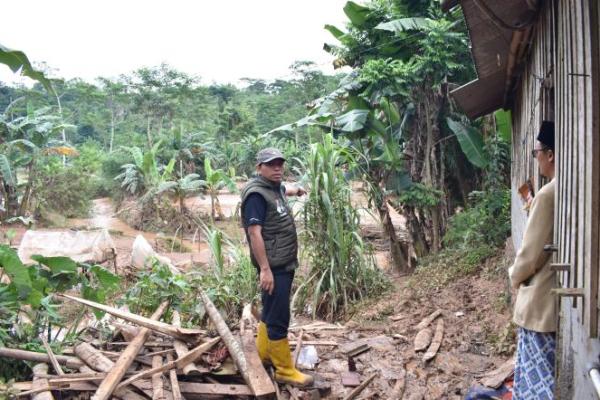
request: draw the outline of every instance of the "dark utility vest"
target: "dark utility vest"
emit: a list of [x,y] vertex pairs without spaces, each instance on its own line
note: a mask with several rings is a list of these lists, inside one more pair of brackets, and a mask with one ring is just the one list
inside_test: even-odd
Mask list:
[[[271,269],[286,267],[286,269],[292,269],[296,267],[298,246],[297,234],[291,210],[288,206],[285,196],[284,187],[281,185],[276,185],[261,176],[259,176],[249,181],[243,190],[241,195],[242,201],[241,209],[242,223],[246,220],[244,213],[244,209],[245,201],[251,193],[258,193],[265,199],[267,206],[265,220],[261,231],[265,246],[268,261]],[[260,268],[252,252],[252,247],[250,246],[251,259],[254,266]],[[250,243],[250,238],[248,234],[248,226],[243,226],[249,243]]]

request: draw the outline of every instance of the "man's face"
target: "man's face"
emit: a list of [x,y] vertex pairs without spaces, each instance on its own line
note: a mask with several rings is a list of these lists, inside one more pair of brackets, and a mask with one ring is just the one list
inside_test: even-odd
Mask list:
[[275,159],[268,162],[259,164],[257,168],[258,173],[263,177],[268,180],[275,183],[281,183],[283,179],[284,163],[285,161],[282,159]]
[[548,177],[552,177],[552,173],[554,168],[554,155],[553,151],[547,148],[544,144],[537,140],[534,148],[535,158],[537,160],[540,172],[542,176]]

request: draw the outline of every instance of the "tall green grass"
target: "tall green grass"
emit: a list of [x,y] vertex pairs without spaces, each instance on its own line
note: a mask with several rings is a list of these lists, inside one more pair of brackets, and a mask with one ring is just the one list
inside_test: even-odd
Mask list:
[[344,315],[352,303],[381,292],[388,284],[384,276],[376,267],[372,252],[360,236],[359,216],[357,210],[351,205],[351,189],[343,174],[344,169],[352,168],[355,163],[352,155],[344,148],[335,143],[331,135],[325,135],[323,143],[312,145],[304,166],[310,190],[303,211],[304,223],[303,242],[309,265],[308,275],[304,283],[299,287],[295,296],[309,306],[313,317],[319,316],[331,320]]

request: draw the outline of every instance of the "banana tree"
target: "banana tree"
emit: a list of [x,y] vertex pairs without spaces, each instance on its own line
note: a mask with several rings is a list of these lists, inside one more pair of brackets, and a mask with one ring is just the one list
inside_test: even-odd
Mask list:
[[223,219],[224,218],[218,197],[219,191],[225,187],[227,187],[231,193],[237,190],[234,182],[222,169],[212,169],[210,158],[205,158],[204,163],[204,171],[205,179],[200,181],[200,184],[209,195],[211,199],[211,221],[214,223],[216,213],[219,219]]
[[134,162],[122,165],[121,168],[124,171],[113,179],[121,182],[121,186],[128,192],[133,195],[147,193],[158,188],[161,183],[169,180],[172,174],[175,164],[175,160],[173,157],[165,167],[159,165],[157,154],[163,142],[158,140],[149,150],[145,152],[140,148],[136,146],[130,147],[123,147],[123,150],[129,152]]
[[[0,175],[2,182],[4,199],[6,197],[6,216],[10,217],[25,214],[32,195],[33,184],[37,170],[38,160],[42,157],[54,155],[67,156],[77,156],[77,151],[62,140],[55,139],[61,136],[61,132],[66,129],[74,129],[73,125],[65,124],[59,116],[53,114],[51,108],[47,107],[35,109],[29,103],[26,115],[9,120],[6,112],[0,120],[0,124],[5,135],[0,146],[3,156],[0,160]],[[27,171],[27,182],[23,191],[20,194],[16,170],[24,167]],[[21,198],[20,205],[18,201],[19,193]]]
[[184,202],[187,196],[200,190],[202,186],[202,182],[198,174],[193,173],[185,176],[175,181],[166,181],[161,183],[158,187],[157,194],[166,193],[172,193],[174,197],[179,204],[180,212],[182,215],[187,213],[187,209]]

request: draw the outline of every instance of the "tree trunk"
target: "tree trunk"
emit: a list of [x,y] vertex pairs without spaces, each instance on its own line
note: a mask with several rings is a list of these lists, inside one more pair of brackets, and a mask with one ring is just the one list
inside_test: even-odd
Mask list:
[[114,109],[111,109],[111,133],[109,147],[109,154],[112,153],[113,149],[114,140],[115,130],[115,115]]
[[381,193],[381,201],[378,202],[377,207],[384,232],[389,241],[392,258],[396,270],[401,273],[406,273],[410,272],[410,267],[408,257],[408,249],[405,243],[403,243],[398,239],[395,228],[392,222],[386,200]]
[[150,148],[152,148],[153,144],[151,132],[151,117],[149,114],[147,117],[147,139],[149,147]]
[[35,178],[34,174],[35,170],[34,168],[35,160],[34,158],[28,166],[28,180],[25,191],[20,204],[19,209],[18,215],[25,215],[29,201],[30,196],[32,191],[33,181]]

